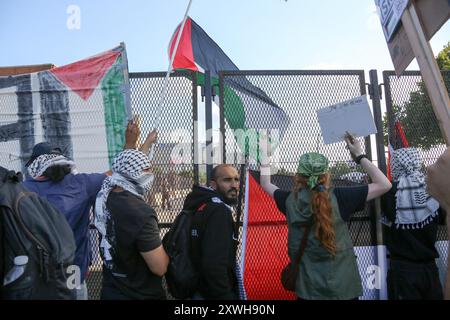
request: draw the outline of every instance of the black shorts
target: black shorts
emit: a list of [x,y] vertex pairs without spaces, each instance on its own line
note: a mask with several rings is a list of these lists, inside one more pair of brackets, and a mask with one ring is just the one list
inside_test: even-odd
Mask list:
[[387,276],[388,296],[390,300],[443,300],[443,291],[439,276],[439,271],[434,261],[427,262],[423,263],[411,262],[404,260],[391,260]]

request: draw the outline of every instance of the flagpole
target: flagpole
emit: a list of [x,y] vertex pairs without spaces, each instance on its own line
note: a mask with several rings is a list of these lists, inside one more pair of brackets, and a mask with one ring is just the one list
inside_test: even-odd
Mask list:
[[241,218],[242,212],[242,197],[243,199],[242,193],[244,182],[245,184],[246,176],[247,172],[248,164],[249,158],[248,160],[248,155],[245,155],[245,162],[241,164],[240,169],[240,179],[239,190],[238,203],[236,213],[236,214],[235,235],[238,240],[239,236],[239,226]]
[[[193,0],[189,0],[188,6],[187,6],[184,17],[179,30],[172,54],[170,60],[168,68],[164,81],[163,85],[163,89],[160,96],[157,107],[157,115],[154,122],[153,126],[153,130],[158,129],[159,123],[160,118],[162,110],[162,105],[165,99],[167,92],[169,79],[172,68],[173,63],[183,31],[184,31],[184,26],[187,19],[191,4]],[[151,160],[153,157],[155,144],[152,144],[151,150],[149,156]]]

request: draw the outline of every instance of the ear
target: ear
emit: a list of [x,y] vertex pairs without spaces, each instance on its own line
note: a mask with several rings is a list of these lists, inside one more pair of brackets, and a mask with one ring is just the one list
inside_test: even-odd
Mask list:
[[217,190],[217,185],[216,181],[212,180],[210,182],[210,186],[212,189]]

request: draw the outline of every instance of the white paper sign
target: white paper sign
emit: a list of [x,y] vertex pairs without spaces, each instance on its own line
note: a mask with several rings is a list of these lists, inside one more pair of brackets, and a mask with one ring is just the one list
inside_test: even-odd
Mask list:
[[318,121],[322,131],[324,143],[327,144],[343,141],[347,131],[356,137],[367,136],[371,134],[377,133],[377,131],[367,99],[367,94],[335,105],[334,105],[318,110],[317,113]]

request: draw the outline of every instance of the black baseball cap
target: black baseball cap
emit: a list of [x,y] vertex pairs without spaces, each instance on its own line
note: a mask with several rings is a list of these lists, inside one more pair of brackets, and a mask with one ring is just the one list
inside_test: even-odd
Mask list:
[[38,157],[44,154],[62,154],[62,153],[61,149],[52,145],[48,142],[42,142],[37,144],[33,147],[32,154],[29,160],[25,165],[27,167]]

